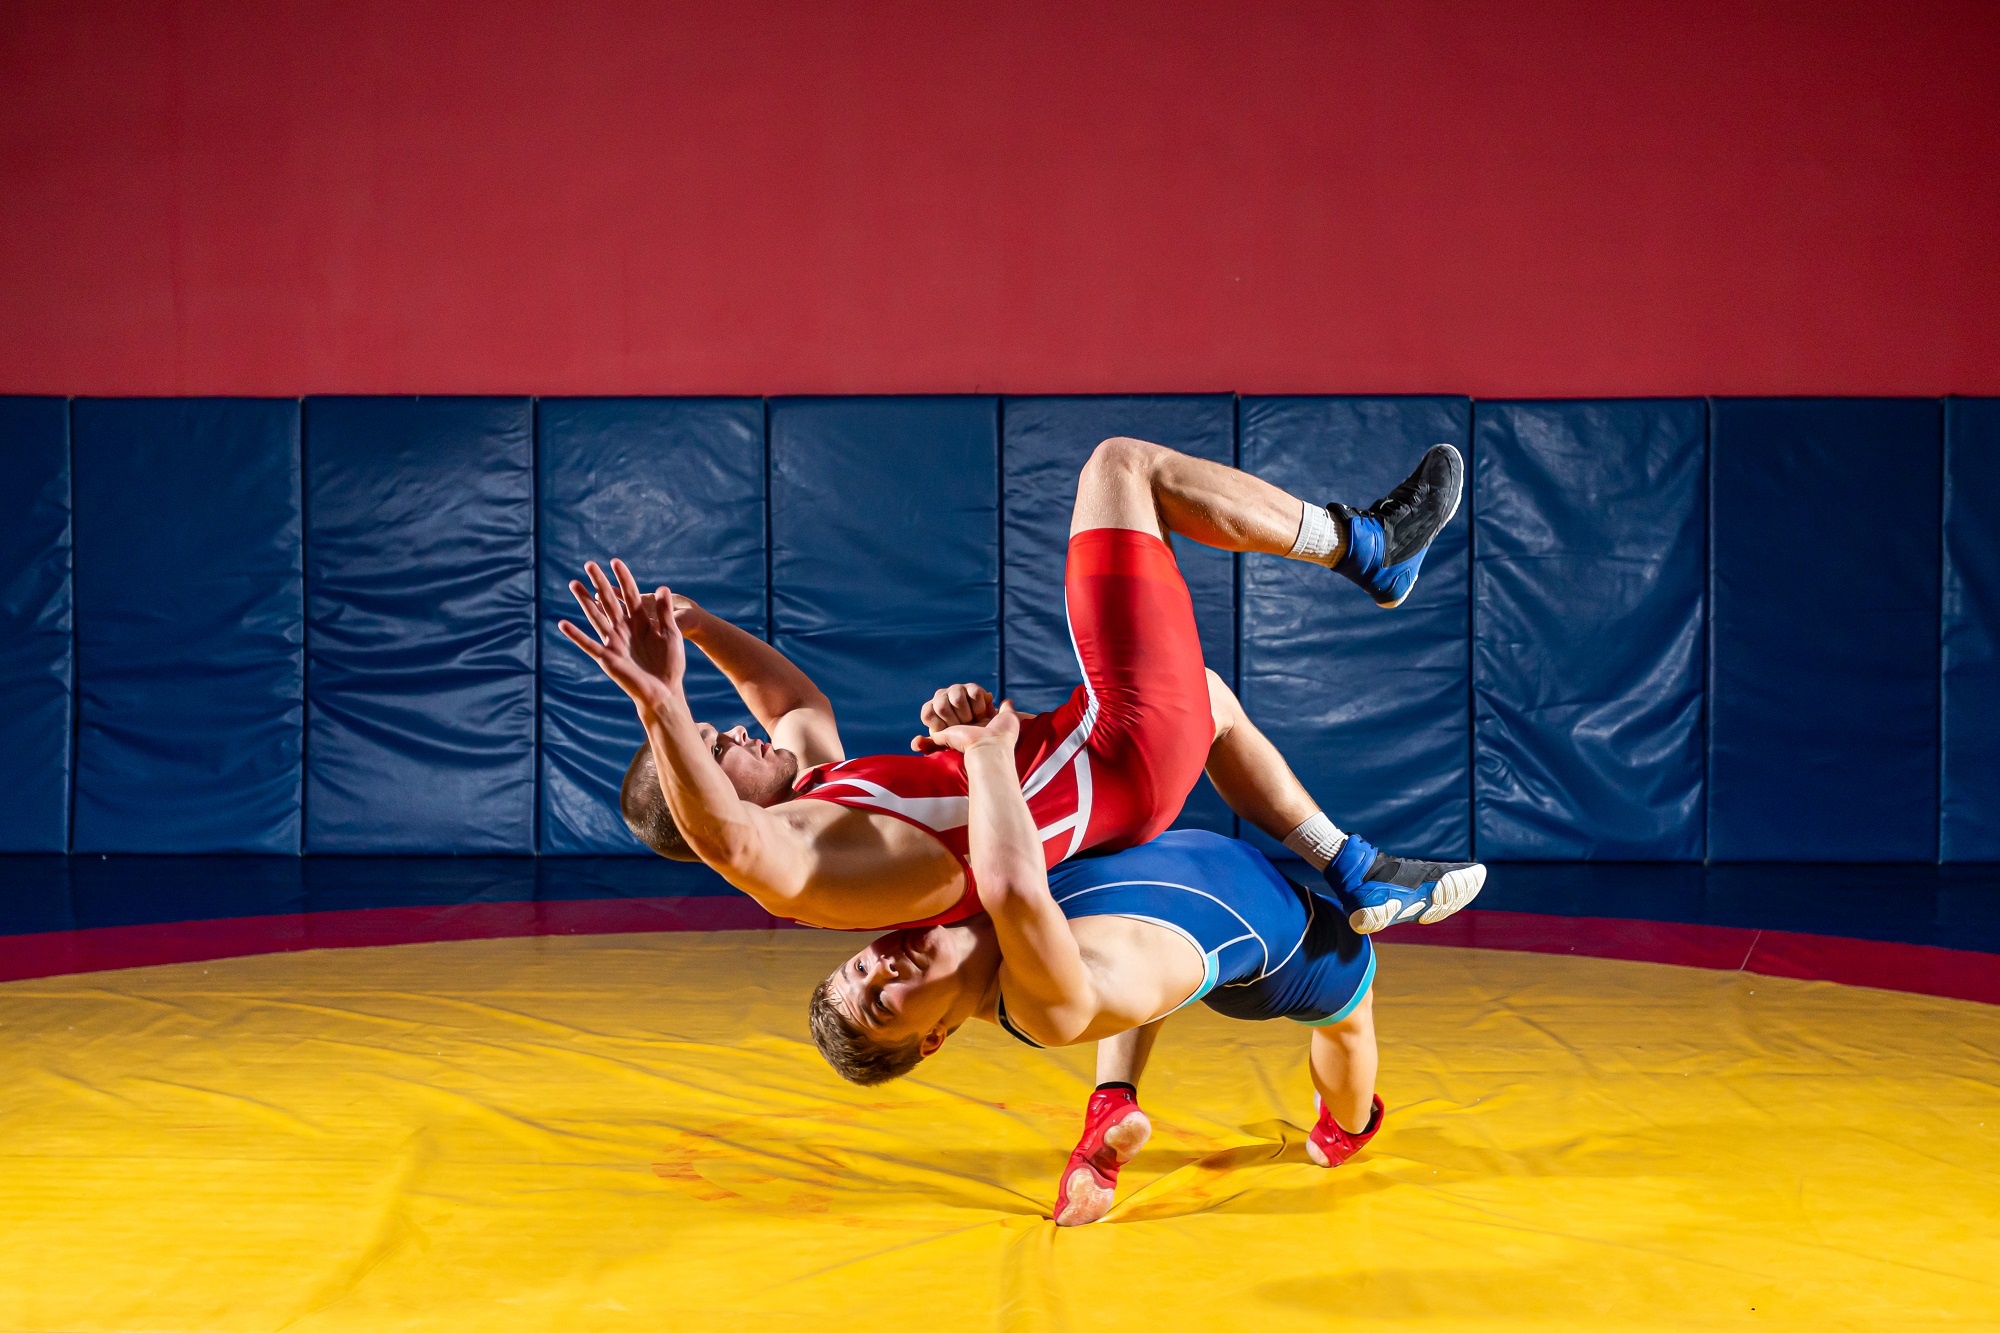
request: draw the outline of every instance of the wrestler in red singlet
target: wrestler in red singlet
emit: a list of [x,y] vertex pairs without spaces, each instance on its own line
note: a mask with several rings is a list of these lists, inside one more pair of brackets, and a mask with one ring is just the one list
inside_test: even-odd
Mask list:
[[[1084,850],[1116,851],[1148,842],[1172,824],[1203,770],[1214,732],[1205,673],[1190,595],[1169,547],[1156,535],[1123,528],[1093,528],[1070,537],[1065,577],[1067,619],[1084,680],[1062,706],[1024,722],[1016,754],[1022,783],[1050,867]],[[964,866],[966,893],[948,912],[909,925],[949,924],[982,911],[967,859],[967,784],[961,755],[945,750],[926,754],[867,756],[817,767],[802,774],[794,785],[799,797],[887,813],[931,832]]]

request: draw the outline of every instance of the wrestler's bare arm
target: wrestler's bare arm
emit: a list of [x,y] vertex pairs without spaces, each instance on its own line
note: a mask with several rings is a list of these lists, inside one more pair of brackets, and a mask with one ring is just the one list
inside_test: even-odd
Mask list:
[[592,586],[573,581],[571,589],[596,635],[595,639],[567,620],[558,629],[598,664],[632,701],[648,737],[670,812],[690,848],[729,882],[769,905],[783,902],[803,891],[810,875],[812,848],[797,830],[768,811],[742,800],[720,768],[688,709],[684,692],[685,644],[668,588],[642,595],[625,563],[613,560],[616,586],[594,562],[585,565]]
[[1100,1014],[1096,989],[1068,921],[1050,895],[1040,838],[1019,784],[1013,751],[1020,727],[1010,705],[1002,704],[986,727],[958,726],[945,729],[936,739],[964,753],[968,785],[968,861],[995,929],[1002,956],[1002,988],[1010,997],[1010,1012],[1031,1034],[1051,1045],[1077,1041]]
[[1199,982],[1198,961],[1182,940],[1146,923],[1113,917],[1069,921],[1050,893],[1039,835],[1020,788],[1014,753],[1019,727],[1010,706],[1003,703],[987,727],[959,726],[945,729],[938,741],[964,753],[968,782],[969,859],[1002,953],[1000,977],[1010,1020],[1044,1045],[1063,1045],[1111,1036],[1155,1019]]
[[831,701],[808,676],[772,645],[698,606],[690,598],[674,596],[676,621],[686,638],[717,666],[777,747],[791,751],[805,768],[845,758]]
[[688,846],[708,865],[735,886],[777,913],[802,893],[811,879],[813,847],[788,820],[740,798],[722,771],[678,692],[641,714],[668,806]]

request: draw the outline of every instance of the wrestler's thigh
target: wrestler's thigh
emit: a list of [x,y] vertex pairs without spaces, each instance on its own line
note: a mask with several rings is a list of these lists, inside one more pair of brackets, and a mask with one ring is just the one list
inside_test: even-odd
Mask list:
[[1171,554],[1159,539],[1137,531],[1093,530],[1073,536],[1065,582],[1071,632],[1097,711],[1086,745],[1101,789],[1091,825],[1093,844],[1125,846],[1144,841],[1170,825],[1201,774],[1214,733],[1212,704],[1190,597]]

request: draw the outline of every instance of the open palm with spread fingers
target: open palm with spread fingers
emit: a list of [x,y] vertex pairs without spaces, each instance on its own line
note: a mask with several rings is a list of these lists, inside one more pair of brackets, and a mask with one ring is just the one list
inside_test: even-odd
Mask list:
[[595,634],[595,639],[567,620],[559,623],[560,632],[596,661],[606,674],[631,698],[642,715],[669,695],[680,695],[686,662],[685,642],[676,618],[673,594],[664,586],[652,594],[642,594],[627,564],[614,558],[610,565],[616,584],[595,561],[585,564],[590,586],[574,579],[568,585]]

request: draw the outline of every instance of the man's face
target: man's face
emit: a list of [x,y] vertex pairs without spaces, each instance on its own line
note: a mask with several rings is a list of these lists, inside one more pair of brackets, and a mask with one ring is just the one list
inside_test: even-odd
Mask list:
[[792,753],[751,737],[741,725],[724,732],[705,722],[696,724],[704,742],[739,795],[745,800],[760,806],[773,805],[788,795],[798,772],[798,760]]
[[856,1028],[885,1045],[894,1045],[933,1033],[946,1022],[970,980],[961,965],[968,954],[968,932],[960,928],[935,926],[902,930],[884,935],[846,961],[832,976],[832,1001]]

